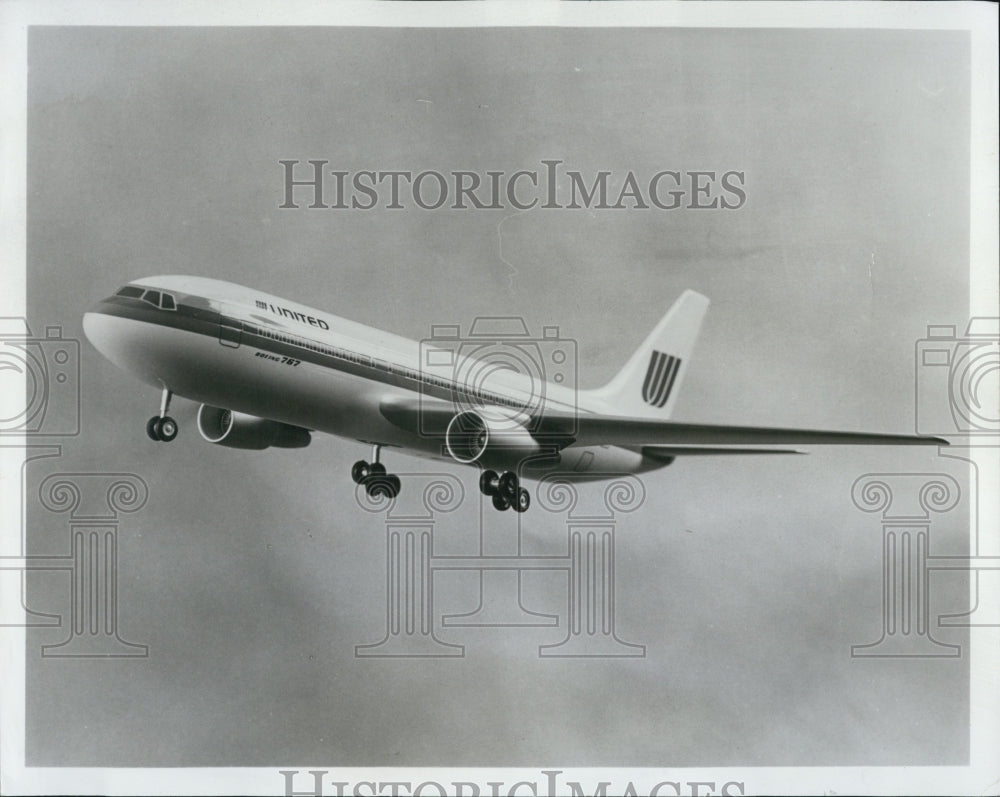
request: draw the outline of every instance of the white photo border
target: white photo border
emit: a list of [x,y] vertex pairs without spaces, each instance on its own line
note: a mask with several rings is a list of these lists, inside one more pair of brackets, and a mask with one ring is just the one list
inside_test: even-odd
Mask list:
[[[26,242],[27,30],[35,25],[195,26],[343,26],[470,27],[487,26],[837,28],[964,30],[971,34],[970,316],[998,315],[998,142],[997,6],[986,3],[944,2],[689,3],[651,2],[579,3],[533,2],[380,3],[372,2],[217,2],[210,4],[178,0],[163,2],[8,2],[0,6],[0,114],[0,221],[1,317],[25,316]],[[154,768],[25,767],[25,629],[4,628],[0,630],[0,660],[4,674],[0,684],[0,791],[9,794],[283,794],[285,780],[278,770],[298,770],[295,790],[309,790],[312,770],[325,771],[324,782],[396,781],[481,784],[502,780],[508,786],[523,780],[545,788],[544,768],[346,768],[306,762],[289,762],[283,767]],[[657,769],[559,768],[559,781],[631,783],[643,794],[660,781],[714,783],[718,793],[728,783],[732,794],[772,794],[867,793],[871,794],[990,793],[1000,779],[1000,685],[1000,628],[970,628],[970,762],[965,767],[710,767]],[[25,440],[8,438],[0,453],[0,504],[4,539],[21,536],[23,495],[19,483]],[[981,528],[995,535],[1000,527],[996,493],[982,503]],[[999,448],[982,448],[973,453],[983,461],[981,472],[995,472]]]

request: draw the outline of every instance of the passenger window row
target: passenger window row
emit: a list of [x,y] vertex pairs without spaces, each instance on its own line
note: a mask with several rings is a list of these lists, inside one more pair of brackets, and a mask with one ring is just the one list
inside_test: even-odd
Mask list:
[[463,388],[453,381],[427,374],[395,364],[379,360],[373,361],[371,357],[344,349],[325,347],[314,341],[289,335],[266,328],[244,322],[243,327],[248,334],[254,335],[279,341],[340,359],[373,367],[425,385],[432,385],[450,390],[463,392],[485,402],[490,402],[502,406],[521,407],[524,403],[513,398],[472,388]]

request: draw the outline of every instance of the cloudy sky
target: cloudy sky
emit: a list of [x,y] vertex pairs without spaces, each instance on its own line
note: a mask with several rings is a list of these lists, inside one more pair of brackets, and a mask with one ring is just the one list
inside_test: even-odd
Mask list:
[[[581,386],[606,382],[686,287],[713,300],[674,416],[681,420],[907,433],[914,429],[914,346],[929,324],[962,324],[968,316],[968,39],[961,33],[870,31],[490,29],[177,29],[35,28],[29,38],[28,302],[31,322],[82,337],[81,313],[127,280],[182,272],[239,282],[412,338],[483,315],[522,315],[532,330],[554,324],[577,345]],[[177,399],[181,435],[169,446],[152,444],[143,431],[159,397],[82,345],[83,430],[59,460],[32,469],[28,490],[54,471],[134,471],[151,485],[148,506],[123,523],[120,544],[121,635],[151,648],[144,662],[41,661],[36,646],[61,639],[58,630],[28,636],[28,763],[96,765],[266,765],[292,760],[352,764],[790,765],[960,763],[967,757],[968,660],[851,660],[850,646],[880,637],[881,526],[851,504],[850,485],[866,472],[946,472],[965,482],[964,468],[929,449],[817,449],[808,457],[690,460],[645,477],[645,505],[617,523],[617,624],[620,638],[647,646],[642,659],[540,660],[536,650],[565,636],[566,581],[556,572],[525,576],[523,600],[534,611],[558,615],[562,628],[441,628],[440,615],[472,611],[479,600],[474,578],[444,573],[434,586],[438,638],[466,646],[457,660],[357,660],[353,647],[384,635],[385,522],[357,507],[348,468],[366,452],[358,443],[323,437],[303,451],[236,452],[203,443],[193,427],[195,405]],[[585,174],[700,170],[744,172],[747,202],[740,210],[362,210],[284,210],[281,159],[324,159],[340,170],[535,170],[548,157]],[[436,553],[474,554],[483,534],[498,551],[516,549],[515,516],[477,512],[473,471],[456,468],[471,501],[438,523]],[[534,510],[524,517],[521,541],[531,551],[556,555],[566,549],[565,517]],[[29,504],[29,540],[36,554],[65,549],[65,522]],[[968,510],[964,503],[934,526],[934,550],[962,553]],[[32,581],[33,609],[65,612],[65,583],[52,574]],[[960,611],[967,590],[960,578],[935,575],[932,613]],[[438,465],[394,454],[395,472],[433,473]],[[936,636],[957,645],[964,635],[942,628]]]

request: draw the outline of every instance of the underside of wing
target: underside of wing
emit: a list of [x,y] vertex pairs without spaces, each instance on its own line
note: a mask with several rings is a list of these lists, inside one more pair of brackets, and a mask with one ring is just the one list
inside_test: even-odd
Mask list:
[[416,399],[402,399],[394,398],[380,402],[380,413],[392,424],[405,431],[426,436],[443,436],[449,424],[460,410],[454,403],[420,397]]

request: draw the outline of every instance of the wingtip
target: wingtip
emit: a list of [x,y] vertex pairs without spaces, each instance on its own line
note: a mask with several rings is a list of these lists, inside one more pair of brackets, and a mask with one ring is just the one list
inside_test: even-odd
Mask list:
[[701,303],[706,308],[710,305],[711,301],[709,297],[693,289],[685,289],[682,293],[680,298],[689,300],[689,301]]

